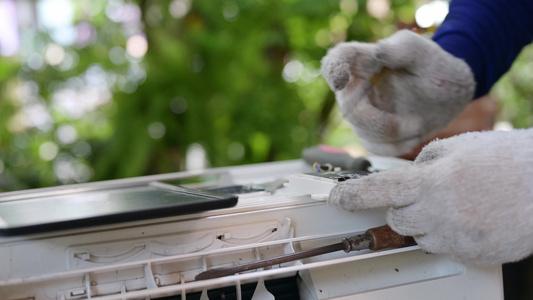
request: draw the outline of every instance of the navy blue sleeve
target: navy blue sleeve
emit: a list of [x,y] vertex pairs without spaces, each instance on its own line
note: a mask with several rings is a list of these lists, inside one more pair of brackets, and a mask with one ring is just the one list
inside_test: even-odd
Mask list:
[[449,9],[449,13],[433,37],[433,40],[449,53],[466,61],[473,71],[477,84],[475,98],[485,95],[502,75],[507,72],[522,48],[533,41],[533,0],[452,0]]

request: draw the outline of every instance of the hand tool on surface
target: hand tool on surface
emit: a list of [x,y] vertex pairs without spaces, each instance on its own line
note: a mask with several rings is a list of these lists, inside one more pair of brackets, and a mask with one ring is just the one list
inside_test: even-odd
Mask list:
[[400,235],[392,230],[388,225],[381,226],[369,229],[364,233],[344,239],[338,243],[315,248],[299,252],[284,255],[235,266],[225,267],[208,270],[196,275],[195,280],[203,280],[216,278],[233,275],[237,273],[248,271],[310,257],[342,250],[347,253],[356,250],[362,250],[367,249],[374,250],[378,250],[390,248],[398,248],[416,245],[416,243],[412,237],[404,236]]
[[[302,154],[303,160],[312,165],[316,163],[320,165],[325,165],[330,164],[333,168],[338,167],[344,170],[356,170],[367,171],[371,164],[367,159],[363,158],[359,158],[353,157],[343,150],[338,148],[326,145],[321,144],[316,146],[310,147],[303,150]],[[326,171],[332,171],[331,169]]]

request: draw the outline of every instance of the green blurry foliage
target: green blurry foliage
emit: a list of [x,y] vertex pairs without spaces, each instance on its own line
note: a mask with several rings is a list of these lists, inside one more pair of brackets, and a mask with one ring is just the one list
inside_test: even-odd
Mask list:
[[510,122],[515,128],[528,128],[533,126],[533,45],[530,45],[524,48],[513,64],[509,72],[502,77],[491,90],[491,94],[494,95],[499,102],[501,107],[501,112],[499,118],[502,121]]
[[[18,56],[0,61],[0,105],[1,123],[0,132],[1,190],[10,190],[178,171],[185,169],[188,149],[193,145],[201,145],[205,151],[209,167],[223,166],[299,158],[303,148],[325,141],[339,124],[340,114],[334,113],[334,96],[319,75],[320,60],[333,44],[347,40],[372,41],[389,35],[397,29],[413,22],[414,0],[393,1],[389,11],[378,19],[367,12],[365,0],[222,0],[215,3],[203,0],[145,1],[100,1],[72,1],[75,11],[74,25],[90,33],[90,39],[62,48],[74,63],[69,67],[46,65],[31,67],[31,58],[43,56],[52,39],[49,31],[37,29],[36,25],[20,29],[23,39],[22,48]],[[145,35],[149,48],[141,60],[124,54],[128,38],[135,34]],[[125,4],[137,9],[142,16],[135,24],[111,20],[109,10]],[[50,118],[40,122],[27,120],[29,106]],[[83,102],[86,91],[99,94],[100,102],[91,106]],[[172,15],[172,5],[191,6],[184,16]]]

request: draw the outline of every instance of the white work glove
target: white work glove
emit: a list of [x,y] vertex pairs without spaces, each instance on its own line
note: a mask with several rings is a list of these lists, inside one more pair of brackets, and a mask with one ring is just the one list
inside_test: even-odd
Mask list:
[[533,129],[505,132],[501,131],[468,133],[430,143],[422,151],[411,166],[383,171],[360,178],[347,181],[336,186],[330,194],[329,203],[351,211],[383,207],[388,207],[387,222],[393,230],[403,235],[413,236],[422,249],[432,253],[448,254],[460,262],[481,265],[492,265],[520,260],[533,252]]
[[[352,42],[342,43],[331,49],[322,60],[322,75],[336,94],[337,101],[344,116],[351,124],[367,150],[376,154],[394,156],[408,153],[415,147],[430,138],[457,116],[473,98],[475,87],[475,81],[469,66],[462,60],[455,57],[445,51],[436,43],[408,30],[402,30],[385,39],[379,41],[375,44]],[[372,78],[374,85],[369,84]]]

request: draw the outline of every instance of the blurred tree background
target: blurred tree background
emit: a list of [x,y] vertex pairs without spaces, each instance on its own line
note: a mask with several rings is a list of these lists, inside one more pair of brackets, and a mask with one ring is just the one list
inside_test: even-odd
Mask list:
[[203,0],[144,1],[74,1],[64,0],[18,1],[0,0],[4,14],[10,13],[19,37],[16,52],[6,54],[9,45],[3,44],[4,56],[0,63],[0,103],[1,123],[0,132],[1,190],[8,190],[127,177],[184,170],[298,158],[303,148],[326,140],[330,132],[334,99],[325,82],[319,75],[320,61],[329,46],[348,39],[370,40],[389,35],[398,23],[413,23],[414,1],[374,1],[374,8],[365,1],[347,0],[326,1],[322,0],[225,0],[215,3]]
[[[331,46],[345,40],[373,41],[388,36],[398,29],[416,26],[415,11],[431,1],[405,0],[223,0],[217,2],[202,0],[131,1],[121,0],[40,0],[0,0],[0,125],[0,191],[12,190],[205,168],[299,158],[303,148],[319,143],[344,144],[358,141],[336,109],[333,95],[319,74],[320,60]],[[527,79],[510,77],[503,82],[505,90],[512,89],[516,98],[532,94],[530,85],[533,69],[529,66]],[[531,101],[526,121],[517,121],[521,126],[531,124]],[[524,110],[515,110],[511,117],[526,119]],[[515,68],[520,69],[529,59]]]

